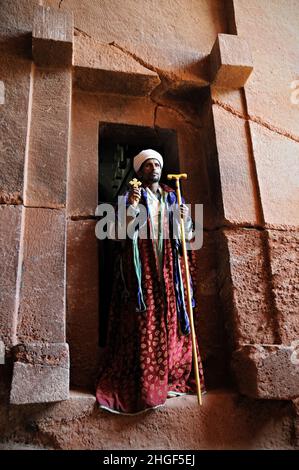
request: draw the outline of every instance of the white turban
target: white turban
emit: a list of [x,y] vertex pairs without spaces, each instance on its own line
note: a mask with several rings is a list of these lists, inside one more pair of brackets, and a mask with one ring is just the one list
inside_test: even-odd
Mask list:
[[151,149],[147,149],[142,151],[134,157],[133,164],[134,171],[137,173],[141,167],[142,165],[146,160],[154,158],[154,159],[158,160],[161,166],[162,169],[163,167],[163,158],[160,153],[156,151]]

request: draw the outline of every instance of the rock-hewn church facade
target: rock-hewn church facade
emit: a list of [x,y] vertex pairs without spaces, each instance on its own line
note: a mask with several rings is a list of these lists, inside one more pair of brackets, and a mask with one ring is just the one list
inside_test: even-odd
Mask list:
[[[271,448],[294,449],[299,447],[299,318],[298,297],[299,258],[298,237],[299,216],[298,167],[299,143],[299,4],[290,0],[149,0],[79,0],[0,0],[0,305],[0,440],[57,449],[238,449]],[[163,151],[167,169],[188,172],[188,181],[183,183],[184,195],[191,204],[203,204],[203,247],[197,251],[198,271],[197,281],[199,308],[198,335],[208,391],[200,408],[194,395],[170,399],[163,408],[136,417],[116,416],[97,409],[93,387],[100,360],[106,329],[104,277],[110,262],[103,244],[95,238],[95,209],[111,188],[118,192],[132,152],[149,146]]]

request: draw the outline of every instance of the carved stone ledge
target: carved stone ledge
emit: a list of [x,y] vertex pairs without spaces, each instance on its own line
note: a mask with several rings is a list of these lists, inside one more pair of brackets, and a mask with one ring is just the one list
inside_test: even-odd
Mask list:
[[14,347],[12,351],[14,361],[13,374],[10,397],[10,404],[21,404],[38,403],[55,402],[69,399],[69,349],[67,343],[37,343],[20,344]]
[[49,7],[37,6],[34,11],[34,15],[32,37],[32,48],[33,58],[36,65],[46,67],[67,67],[72,65],[73,49],[73,26],[74,28],[73,14],[70,12],[55,10]]
[[295,341],[290,345],[268,345],[264,344],[244,345],[239,349],[233,353],[232,367],[241,393],[248,396],[260,399],[289,400],[299,396],[299,349],[298,345],[299,341]]
[[222,88],[243,88],[253,69],[253,63],[251,53],[247,42],[237,36],[228,34],[218,34],[210,55],[210,78],[213,85]]

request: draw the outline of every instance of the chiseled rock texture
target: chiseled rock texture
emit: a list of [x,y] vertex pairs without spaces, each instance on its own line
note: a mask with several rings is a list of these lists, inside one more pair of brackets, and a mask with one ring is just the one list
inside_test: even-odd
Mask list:
[[14,363],[10,397],[10,403],[17,405],[32,403],[36,403],[55,402],[69,399],[69,349],[67,344],[63,343],[42,343],[36,343],[22,344],[15,346],[12,350],[14,358]]
[[233,353],[233,366],[237,379],[240,392],[252,397],[266,399],[273,399],[289,400],[298,397],[299,379],[299,342],[294,343],[287,347],[283,345],[245,345]]
[[64,309],[65,299],[64,295],[65,283],[64,260],[65,252],[65,220],[63,211],[45,208],[25,208],[23,242],[22,265],[22,280],[19,292],[18,307],[18,323],[17,332],[19,340],[24,342],[35,341],[63,342],[65,338]]
[[251,121],[250,128],[254,155],[262,205],[265,222],[268,227],[279,228],[285,230],[289,228],[296,229],[299,225],[298,202],[298,187],[299,171],[297,162],[298,156],[298,141],[286,137],[285,135],[274,133],[270,130]]
[[74,391],[69,400],[47,406],[40,404],[26,406],[28,407],[11,406],[9,412],[10,427],[5,430],[3,436],[7,446],[11,445],[12,438],[21,445],[28,444],[53,449],[80,449],[103,450],[112,448],[116,450],[129,449],[180,449],[184,450],[209,449],[293,449],[293,418],[294,412],[290,403],[281,401],[276,402],[252,400],[227,391],[220,390],[203,396],[203,407],[199,407],[195,396],[185,396],[168,399],[165,406],[134,416],[122,416],[103,411],[97,407],[94,396]]
[[18,256],[20,245],[21,224],[23,207],[19,205],[0,205],[0,255],[1,259],[0,280],[1,289],[0,302],[0,313],[1,337],[7,346],[11,346],[14,341],[14,336],[17,324],[15,312],[16,295],[18,278]]
[[265,256],[264,232],[252,229],[239,228],[237,229],[225,229],[219,233],[219,250],[221,262],[219,272],[220,294],[225,311],[226,326],[233,345],[261,343],[273,344],[276,340],[277,320],[273,306],[268,272],[265,268],[266,263]]
[[249,46],[245,40],[235,35],[227,34],[219,34],[211,52],[210,59],[210,77],[214,86],[222,88],[234,88],[238,89],[244,86],[253,69],[253,64]]
[[[7,0],[1,4],[0,27],[0,303],[0,345],[4,354],[0,361],[0,448],[114,449],[299,449],[299,333],[298,162],[299,149],[298,14],[296,2],[249,0],[162,0],[143,1],[103,0],[94,3],[88,0]],[[208,392],[200,409],[192,396],[169,399],[163,408],[133,417],[113,415],[96,407],[94,388],[107,320],[102,312],[100,260],[103,247],[95,237],[96,213],[99,197],[103,129],[109,130],[112,143],[164,148],[165,168],[189,173],[182,189],[187,202],[203,204],[203,247],[196,252],[198,271],[193,281],[198,297],[195,322]],[[130,143],[126,132],[115,134],[115,126],[130,126]]]
[[279,328],[279,333],[282,343],[289,344],[294,341],[299,340],[299,323],[298,319],[299,315],[298,307],[299,303],[299,292],[298,288],[299,268],[299,236],[298,232],[292,231],[282,231],[268,230],[268,237],[272,282],[272,286],[277,317]]
[[32,38],[32,49],[34,61],[37,65],[48,67],[52,67],[72,65],[73,51],[73,14],[69,12],[63,14],[58,10],[40,5],[34,11]]

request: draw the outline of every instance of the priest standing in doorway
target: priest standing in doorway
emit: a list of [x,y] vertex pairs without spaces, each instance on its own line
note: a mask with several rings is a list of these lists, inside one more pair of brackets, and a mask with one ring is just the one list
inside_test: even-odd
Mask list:
[[[133,186],[125,196],[127,211],[126,225],[130,225],[138,216],[142,205],[146,211],[145,227],[148,237],[141,236],[142,224],[137,224],[134,230],[134,235],[119,243],[119,253],[115,269],[114,282],[110,309],[107,344],[100,368],[96,385],[96,395],[99,406],[112,412],[134,414],[163,405],[168,397],[189,393],[195,393],[196,389],[192,359],[192,345],[189,320],[186,307],[185,269],[181,259],[181,243],[179,238],[174,236],[175,228],[173,210],[177,205],[176,193],[172,188],[160,182],[163,165],[163,157],[156,150],[144,150],[134,157],[133,165],[137,177],[141,183],[141,187]],[[192,221],[187,207],[184,203],[180,209],[184,217],[186,238],[192,238]],[[194,254],[188,251],[190,275],[194,274]],[[202,367],[197,345],[201,388],[204,392],[204,383]],[[194,297],[191,302],[196,306]],[[170,231],[166,237],[166,230]]]

